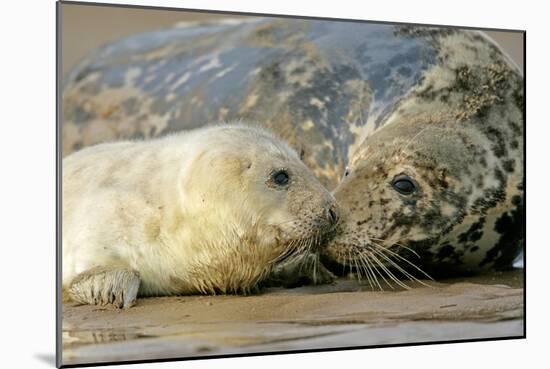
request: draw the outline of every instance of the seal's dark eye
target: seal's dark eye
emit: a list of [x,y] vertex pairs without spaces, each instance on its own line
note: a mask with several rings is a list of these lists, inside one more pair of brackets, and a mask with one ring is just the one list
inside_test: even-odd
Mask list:
[[407,176],[402,175],[404,176],[399,176],[394,179],[391,184],[393,188],[397,191],[402,194],[407,195],[414,193],[416,190],[416,186],[413,180]]
[[278,170],[273,173],[272,176],[273,183],[279,186],[284,186],[288,184],[289,180],[289,175],[287,171],[283,169],[282,170]]
[[350,173],[348,168],[347,167],[344,173],[344,177],[345,177],[349,176],[349,172]]

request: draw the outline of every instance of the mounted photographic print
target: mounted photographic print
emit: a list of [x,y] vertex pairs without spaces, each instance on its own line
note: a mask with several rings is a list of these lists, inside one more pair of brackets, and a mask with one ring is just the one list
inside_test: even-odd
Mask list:
[[524,337],[525,151],[524,31],[475,29],[456,27],[204,11],[58,2],[58,367],[300,352]]

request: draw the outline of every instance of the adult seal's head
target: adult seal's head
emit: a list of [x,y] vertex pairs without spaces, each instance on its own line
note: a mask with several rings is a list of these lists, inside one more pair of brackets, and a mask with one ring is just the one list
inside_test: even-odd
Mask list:
[[[437,38],[442,62],[427,72],[423,80],[389,115],[382,126],[361,144],[352,157],[343,179],[334,192],[344,212],[340,230],[326,249],[325,257],[328,262],[336,263],[337,269],[354,268],[375,284],[379,273],[390,278],[401,275],[409,277],[424,275],[417,266],[437,276],[478,271],[489,268],[505,268],[511,265],[523,244],[523,78],[501,52],[481,37],[452,35]],[[461,57],[448,57],[451,51]]]

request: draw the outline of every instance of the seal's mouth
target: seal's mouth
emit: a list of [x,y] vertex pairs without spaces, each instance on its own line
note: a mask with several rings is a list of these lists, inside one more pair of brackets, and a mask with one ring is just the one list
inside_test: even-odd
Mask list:
[[348,264],[347,267],[345,264],[341,263],[336,260],[331,258],[324,253],[320,253],[320,260],[323,265],[331,272],[337,276],[340,277],[346,276],[348,273],[353,272],[352,268],[350,268]]
[[284,248],[282,252],[274,259],[272,261],[273,264],[279,264],[285,262],[290,262],[295,261],[303,257],[308,254],[318,252],[320,239],[317,237],[309,237],[305,238],[301,238],[288,240],[284,242]]
[[320,252],[320,260],[323,265],[331,272],[337,276],[342,277],[349,275],[351,273],[357,273],[361,272],[361,269],[355,261],[359,259],[359,255],[355,255],[352,253],[348,253],[346,259],[343,259],[335,257],[326,252]]
[[336,225],[330,225],[320,222],[318,224],[314,222],[310,223],[306,222],[302,224],[300,223],[288,223],[290,224],[277,225],[271,226],[277,231],[277,236],[276,236],[278,244],[287,245],[293,245],[300,248],[304,244],[313,250],[319,251],[325,248],[337,233],[337,229]]

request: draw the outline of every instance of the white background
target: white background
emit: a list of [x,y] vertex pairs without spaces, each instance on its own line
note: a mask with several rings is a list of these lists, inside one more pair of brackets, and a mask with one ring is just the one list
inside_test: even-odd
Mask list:
[[[448,1],[392,0],[351,1],[341,0],[327,1],[283,0],[259,2],[250,0],[214,1],[135,1],[127,0],[133,4],[318,16],[361,19],[520,29],[527,29],[527,155],[528,159],[527,198],[528,239],[527,244],[527,340],[472,343],[287,355],[135,365],[131,368],[213,368],[221,366],[231,368],[341,367],[390,368],[399,366],[405,368],[517,368],[532,362],[538,367],[549,359],[542,350],[548,347],[549,307],[547,303],[550,262],[548,239],[548,217],[550,186],[547,150],[550,146],[548,68],[550,64],[548,14],[542,2],[471,1],[463,0]],[[0,279],[0,366],[6,368],[53,367],[55,327],[55,122],[55,2],[50,0],[18,1],[2,2],[0,70],[0,109],[3,113],[0,119],[0,173],[1,224]]]

